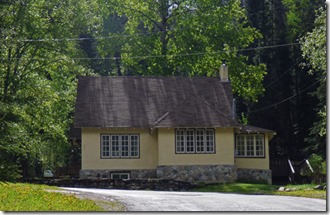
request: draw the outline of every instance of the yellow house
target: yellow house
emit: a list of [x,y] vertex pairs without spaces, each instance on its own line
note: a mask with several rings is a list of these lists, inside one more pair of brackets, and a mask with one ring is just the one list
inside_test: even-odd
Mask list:
[[198,181],[227,183],[239,180],[260,181],[271,183],[271,171],[269,167],[269,141],[275,133],[270,130],[249,126],[243,126],[234,118],[233,95],[225,64],[223,65],[219,77],[79,77],[74,126],[81,129],[81,147],[82,165],[79,178],[95,178],[130,179],[149,178],[170,179],[194,182]]

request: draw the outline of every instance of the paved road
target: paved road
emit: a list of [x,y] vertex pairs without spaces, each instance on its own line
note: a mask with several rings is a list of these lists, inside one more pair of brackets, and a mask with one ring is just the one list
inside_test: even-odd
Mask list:
[[69,190],[83,192],[88,192],[110,196],[121,202],[126,206],[128,211],[326,211],[326,200],[296,197],[284,196],[260,195],[227,194],[223,193],[185,192],[146,191],[126,190],[89,189],[84,188],[63,188]]

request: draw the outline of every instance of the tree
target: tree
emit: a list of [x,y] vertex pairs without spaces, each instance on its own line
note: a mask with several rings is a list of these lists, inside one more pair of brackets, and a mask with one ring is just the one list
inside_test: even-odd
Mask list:
[[316,76],[317,83],[317,89],[311,94],[319,99],[319,104],[314,108],[318,115],[317,121],[313,125],[310,130],[309,138],[305,138],[310,145],[305,149],[310,152],[315,152],[322,156],[324,160],[326,157],[326,59],[326,10],[322,7],[318,10],[318,14],[315,21],[314,29],[306,34],[301,40],[303,56],[306,60],[308,65],[305,65],[311,68],[309,72],[310,75]]
[[[302,153],[301,149],[305,147],[304,140],[307,136],[309,129],[315,118],[314,106],[316,99],[307,93],[313,89],[315,81],[314,77],[307,75],[307,69],[300,66],[303,61],[301,54],[300,45],[297,41],[299,37],[312,29],[315,13],[314,9],[323,5],[324,1],[314,0],[306,0],[298,1],[284,0],[280,1],[274,0],[266,0],[252,1],[247,1],[247,15],[252,25],[259,30],[263,37],[257,40],[258,45],[275,46],[271,48],[258,50],[254,58],[260,62],[267,64],[267,73],[263,81],[265,89],[264,96],[261,96],[258,103],[248,103],[245,110],[250,123],[259,126],[275,130],[277,134],[272,140],[270,144],[270,148],[271,157],[288,156],[292,159],[302,159],[308,157],[308,154]],[[244,104],[240,103],[240,109],[244,112]],[[277,47],[277,45],[285,44],[286,45]]]
[[[182,0],[178,1],[158,0],[139,1],[135,0],[114,1],[109,8],[111,17],[119,16],[124,22],[124,28],[118,28],[119,31],[103,30],[109,34],[103,36],[114,38],[113,40],[99,43],[98,50],[102,57],[113,56],[120,65],[120,74],[131,75],[145,75],[168,76],[172,75],[207,76],[217,75],[220,66],[224,59],[230,68],[230,77],[232,81],[234,92],[248,100],[255,101],[264,92],[261,82],[265,73],[265,65],[257,63],[248,63],[248,57],[240,51],[251,46],[256,38],[262,37],[255,28],[249,27],[244,10],[236,0],[221,1],[201,0]],[[112,52],[116,49],[117,56]],[[118,33],[123,36],[118,38]]]
[[69,153],[68,149],[67,132],[72,119],[69,115],[73,110],[76,85],[76,76],[89,71],[82,67],[83,63],[72,60],[72,58],[82,56],[82,52],[77,49],[76,41],[69,38],[78,38],[81,33],[81,28],[91,32],[98,28],[98,18],[95,11],[98,7],[97,1],[54,1],[35,0],[25,1],[15,0],[13,1],[1,1],[0,6],[0,30],[1,34],[0,71],[0,155],[0,180],[11,180],[16,178],[21,174],[26,177],[34,176],[43,169],[54,168],[64,163]]

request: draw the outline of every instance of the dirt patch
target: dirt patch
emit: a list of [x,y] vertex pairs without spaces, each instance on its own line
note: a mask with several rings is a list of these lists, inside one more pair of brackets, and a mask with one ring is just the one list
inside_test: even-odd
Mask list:
[[121,203],[112,197],[110,196],[103,195],[92,193],[81,192],[77,191],[57,190],[47,190],[45,191],[52,192],[56,192],[68,195],[73,195],[80,199],[88,199],[94,201],[95,203],[106,211],[127,211],[126,207]]

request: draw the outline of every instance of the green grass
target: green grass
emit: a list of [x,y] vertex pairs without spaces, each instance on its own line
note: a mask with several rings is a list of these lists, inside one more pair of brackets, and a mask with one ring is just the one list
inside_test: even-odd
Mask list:
[[15,184],[11,183],[4,183],[0,182],[0,211],[103,211],[101,207],[96,205],[94,201],[88,200],[82,200],[72,195],[66,195],[54,192],[48,192],[44,189],[57,189],[56,187],[52,187],[43,185],[35,185],[19,183]]
[[276,188],[271,185],[265,184],[260,184],[240,183],[231,183],[227,184],[215,184],[207,185],[203,187],[195,189],[195,191],[204,192],[219,192],[234,193],[253,194],[268,194],[268,193],[276,190]]
[[253,194],[259,194],[276,195],[297,196],[302,197],[317,198],[326,199],[326,190],[313,190],[314,184],[296,185],[286,185],[283,187],[290,188],[296,188],[296,191],[284,192],[277,191],[280,186],[276,185],[261,184],[239,183],[231,183],[229,184],[216,184],[208,185],[198,188],[194,189],[194,191],[203,192],[219,192],[230,193]]

